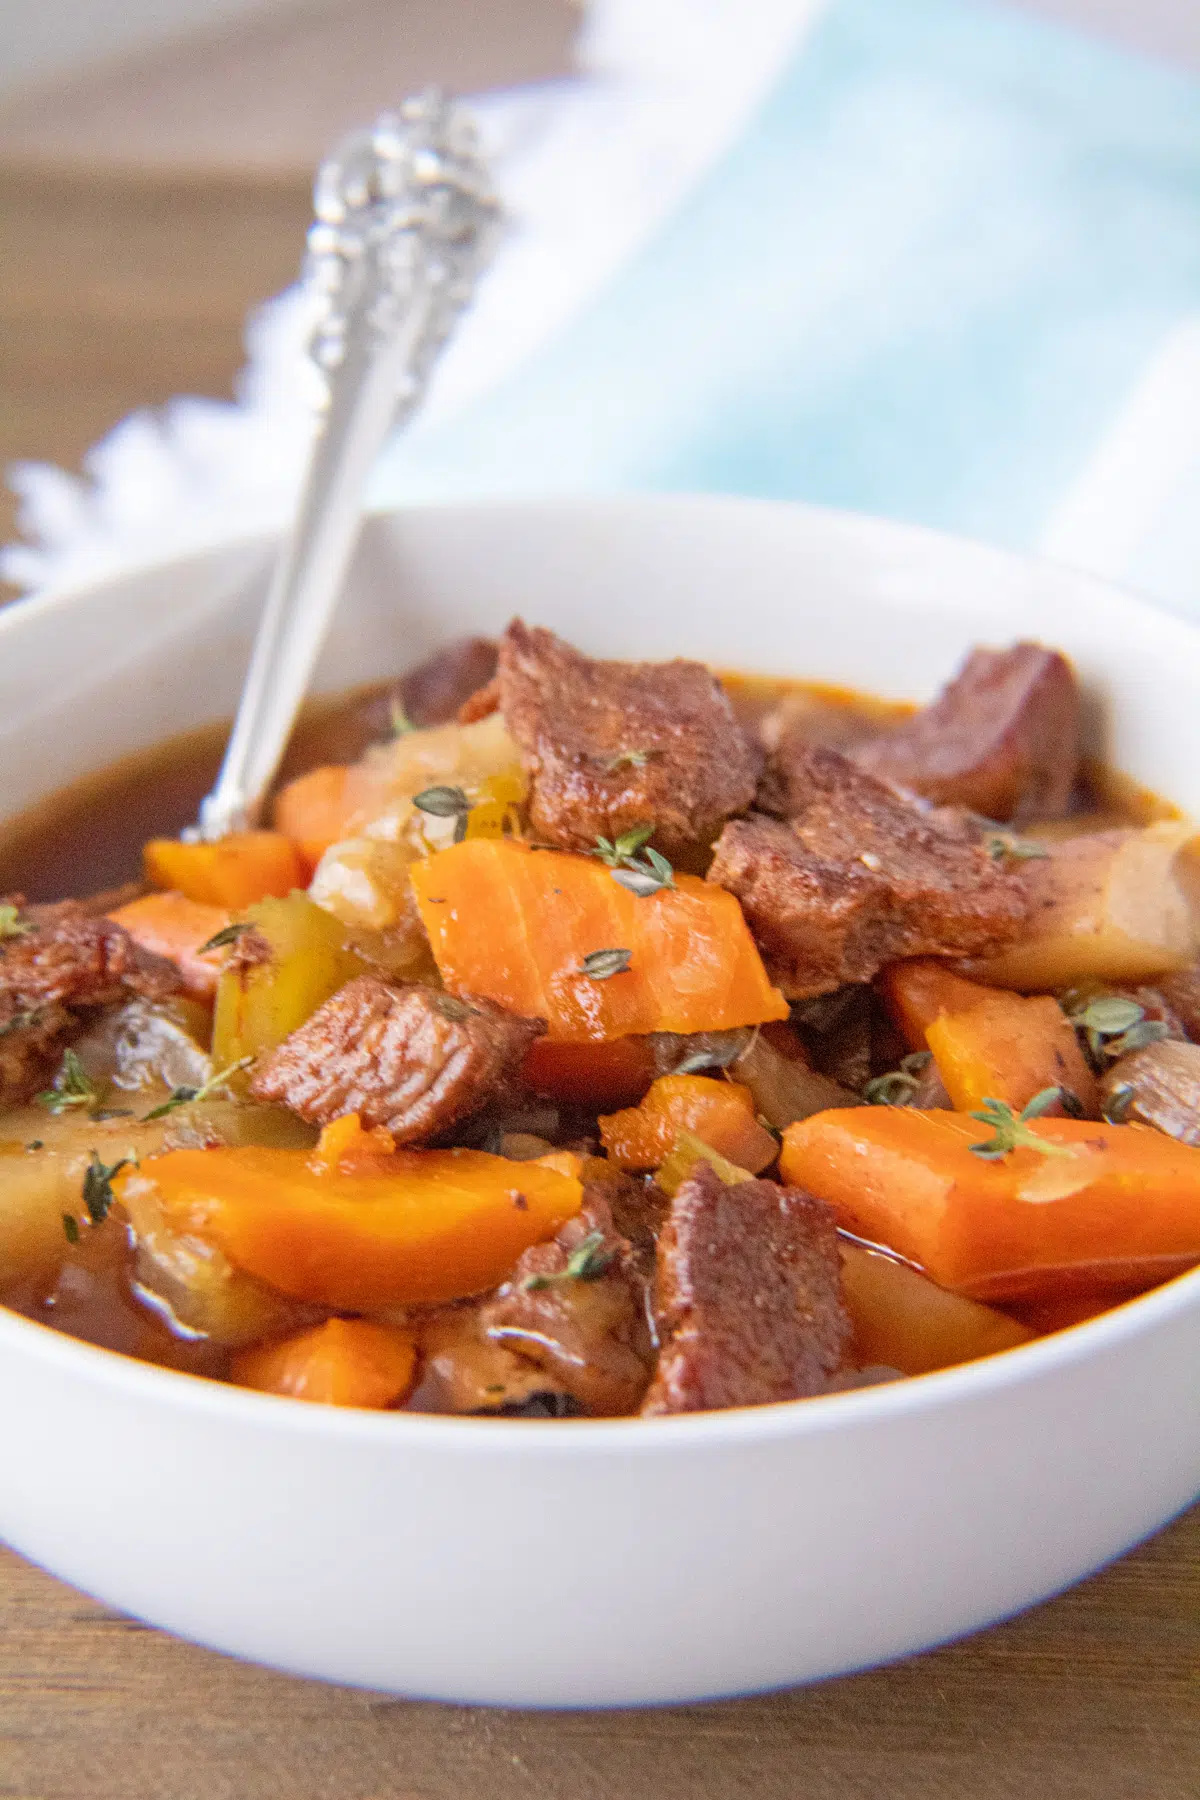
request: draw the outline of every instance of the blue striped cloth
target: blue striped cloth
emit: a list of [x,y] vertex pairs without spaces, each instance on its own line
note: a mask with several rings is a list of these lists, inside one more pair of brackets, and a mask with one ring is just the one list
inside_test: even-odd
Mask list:
[[587,308],[502,385],[442,427],[421,427],[391,448],[378,474],[376,501],[639,489],[709,490],[809,500],[901,517],[1019,547],[1033,546],[1171,331],[1200,310],[1200,86],[1181,74],[1006,7],[972,0],[833,0],[733,149],[691,192],[658,235]]

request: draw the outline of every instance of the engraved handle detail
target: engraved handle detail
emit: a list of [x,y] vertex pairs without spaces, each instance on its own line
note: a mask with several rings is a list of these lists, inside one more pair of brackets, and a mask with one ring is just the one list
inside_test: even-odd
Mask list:
[[323,164],[316,179],[304,277],[320,308],[309,349],[322,383],[318,429],[294,525],[273,571],[236,718],[216,786],[203,803],[194,835],[210,841],[256,822],[320,652],[359,532],[365,485],[382,443],[397,421],[407,420],[421,403],[439,353],[469,301],[494,243],[500,213],[476,151],[474,127],[462,111],[433,93],[410,101],[343,143]]

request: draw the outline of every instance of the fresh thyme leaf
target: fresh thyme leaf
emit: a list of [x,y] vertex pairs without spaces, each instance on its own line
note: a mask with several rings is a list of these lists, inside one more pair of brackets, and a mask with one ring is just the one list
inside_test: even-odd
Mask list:
[[985,846],[992,859],[997,862],[1005,860],[1021,861],[1046,859],[1049,853],[1045,846],[1034,840],[1016,838],[1004,833],[994,833],[985,840]]
[[1056,1086],[1043,1089],[1016,1115],[1008,1103],[989,1098],[984,1099],[980,1110],[971,1113],[971,1117],[992,1128],[994,1137],[969,1146],[971,1152],[985,1160],[1000,1160],[1018,1147],[1027,1147],[1049,1156],[1069,1156],[1073,1154],[1071,1146],[1058,1144],[1029,1130],[1028,1121],[1040,1117],[1052,1106],[1061,1101],[1061,1089]]
[[1102,1117],[1111,1124],[1123,1124],[1127,1122],[1135,1097],[1134,1087],[1128,1083],[1121,1083],[1112,1090],[1104,1101],[1101,1108]]
[[2,903],[0,907],[0,940],[20,937],[29,934],[33,929],[31,924],[21,920],[19,910],[16,906],[10,903]]
[[661,752],[655,749],[640,750],[635,749],[620,752],[608,760],[604,765],[604,773],[614,773],[625,767],[634,768],[644,767],[650,760],[659,756]]
[[674,870],[672,865],[664,855],[652,848],[646,848],[645,853],[645,858],[653,872],[657,875],[663,887],[674,887]]
[[633,953],[628,948],[611,948],[594,951],[585,956],[580,966],[583,974],[594,980],[606,980],[629,969]]
[[52,1088],[36,1095],[37,1101],[55,1116],[75,1107],[96,1108],[100,1102],[100,1093],[86,1072],[75,1051],[68,1048],[64,1052],[61,1066]]
[[662,890],[666,885],[652,870],[636,867],[620,868],[611,870],[612,878],[625,889],[639,897],[647,897]]
[[597,836],[595,847],[588,853],[597,857],[610,867],[616,869],[636,858],[637,854],[652,836],[655,826],[651,823],[634,827],[619,836],[614,840],[603,836]]
[[206,953],[231,946],[246,932],[253,928],[249,920],[231,923],[217,932],[201,945],[197,954],[202,955]]
[[144,1115],[143,1122],[150,1122],[169,1114],[181,1106],[201,1102],[208,1098],[232,1077],[255,1061],[253,1056],[246,1056],[228,1067],[214,1074],[204,1083],[198,1086],[183,1084],[176,1086],[166,1100]]
[[463,818],[471,810],[471,802],[461,786],[433,785],[414,796],[413,803],[418,809],[434,817],[443,818]]
[[1116,1059],[1155,1042],[1164,1041],[1169,1035],[1169,1029],[1164,1021],[1143,1018],[1135,1023],[1119,1037],[1108,1042],[1105,1046],[1105,1053],[1109,1058]]
[[1075,1024],[1104,1037],[1124,1033],[1144,1018],[1144,1010],[1138,1003],[1117,995],[1099,995],[1089,1000],[1083,1007],[1072,1012],[1071,1016]]
[[617,1253],[615,1249],[605,1249],[603,1232],[593,1231],[570,1253],[563,1271],[550,1274],[534,1274],[525,1277],[521,1285],[525,1291],[538,1291],[560,1282],[574,1280],[589,1282],[599,1280],[612,1265]]
[[80,1231],[77,1219],[71,1213],[62,1213],[62,1221],[64,1232],[67,1242],[71,1245],[77,1245],[80,1240]]
[[394,737],[402,737],[414,732],[417,728],[408,715],[402,701],[399,697],[392,697],[389,708],[389,719],[392,732]]
[[8,1020],[0,1025],[0,1038],[3,1038],[22,1029],[36,1025],[46,1009],[42,1007],[35,1007],[17,1012]]
[[648,842],[655,829],[654,823],[647,823],[630,828],[615,839],[614,846],[617,853],[624,858],[634,857]]
[[1147,1019],[1143,1006],[1123,996],[1101,994],[1074,1004],[1066,1001],[1066,1010],[1076,1028],[1085,1034],[1092,1064],[1097,1068],[1128,1053],[1169,1037],[1169,1029],[1164,1021]]
[[25,1145],[26,1152],[35,1152],[44,1149],[44,1141],[40,1139],[33,1139]]
[[101,1225],[107,1217],[115,1198],[111,1184],[113,1179],[119,1171],[130,1164],[132,1158],[124,1157],[109,1165],[104,1164],[97,1152],[93,1150],[92,1159],[84,1175],[82,1197],[92,1225]]
[[868,1080],[861,1089],[862,1097],[868,1104],[902,1106],[909,1104],[917,1090],[918,1082],[916,1077],[902,1070],[895,1070]]

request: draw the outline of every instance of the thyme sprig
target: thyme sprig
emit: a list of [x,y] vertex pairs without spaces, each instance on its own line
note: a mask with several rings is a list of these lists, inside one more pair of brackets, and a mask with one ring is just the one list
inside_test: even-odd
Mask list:
[[64,1051],[61,1065],[52,1087],[38,1094],[35,1101],[56,1116],[75,1108],[93,1109],[99,1106],[101,1098],[100,1091],[88,1075],[75,1051],[69,1048]]
[[453,819],[455,823],[454,842],[461,842],[465,837],[472,804],[462,786],[438,784],[423,790],[413,797],[413,806],[432,817]]
[[668,859],[655,849],[646,847],[656,827],[652,823],[634,827],[614,839],[599,836],[591,853],[607,865],[618,883],[641,898],[675,886],[674,869]]
[[200,946],[197,954],[201,955],[234,945],[245,932],[253,929],[251,921],[235,921],[220,929]]
[[996,831],[985,838],[985,847],[993,861],[1024,861],[1048,859],[1049,853],[1045,845],[1035,840],[1022,839],[1002,831]]
[[629,969],[633,954],[629,948],[606,948],[589,953],[583,958],[580,968],[583,974],[594,980],[606,980]]
[[111,1164],[105,1164],[94,1149],[91,1161],[84,1173],[82,1197],[91,1224],[95,1227],[104,1223],[116,1198],[111,1185],[114,1178],[122,1169],[136,1162],[136,1158],[132,1155],[123,1157]]
[[1072,1156],[1074,1152],[1071,1146],[1058,1144],[1039,1135],[1028,1129],[1028,1122],[1045,1114],[1050,1107],[1061,1101],[1061,1089],[1054,1085],[1044,1089],[1034,1096],[1018,1114],[1008,1103],[991,1098],[984,1099],[980,1110],[971,1113],[971,1117],[992,1128],[994,1137],[969,1146],[971,1152],[985,1160],[1000,1160],[1019,1147],[1026,1147],[1048,1156]]
[[861,1089],[862,1097],[868,1104],[902,1106],[910,1104],[932,1059],[930,1051],[917,1051],[905,1056],[897,1069],[868,1080]]
[[181,1106],[202,1102],[210,1097],[234,1076],[251,1065],[255,1059],[250,1054],[211,1076],[201,1085],[180,1084],[173,1088],[167,1099],[143,1116],[143,1122],[150,1122],[168,1115]]
[[534,1292],[567,1281],[589,1282],[599,1280],[613,1264],[617,1254],[616,1248],[605,1248],[603,1232],[597,1230],[588,1234],[570,1254],[563,1270],[555,1273],[538,1273],[525,1276],[521,1284],[524,1291]]
[[32,924],[21,919],[19,908],[13,903],[0,903],[0,941],[21,937],[29,934],[33,929]]
[[1169,1029],[1164,1021],[1148,1019],[1141,1005],[1121,995],[1101,994],[1089,998],[1079,997],[1074,1001],[1068,996],[1064,1002],[1068,1017],[1083,1036],[1093,1066],[1100,1069],[1104,1064],[1169,1036]]

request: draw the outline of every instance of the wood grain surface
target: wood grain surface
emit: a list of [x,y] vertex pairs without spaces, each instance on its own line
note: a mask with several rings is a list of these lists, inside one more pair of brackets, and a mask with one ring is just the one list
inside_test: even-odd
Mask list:
[[[963,1643],[884,1669],[785,1694],[649,1712],[537,1714],[408,1702],[310,1683],[249,1667],[155,1633],[87,1601],[11,1556],[0,1559],[0,1794],[11,1800],[379,1800],[787,1800],[1195,1800],[1200,1790],[1200,1515],[1197,1511],[1100,1576],[1038,1610]],[[80,1529],[104,1529],[102,1495],[80,1499]]]
[[[1200,1510],[1067,1596],[968,1641],[894,1667],[783,1695],[649,1713],[535,1715],[442,1707],[329,1688],[244,1666],[139,1626],[86,1600],[11,1554],[0,1553],[0,1795],[6,1800],[589,1800],[1152,1800],[1195,1800],[1200,1791]],[[0,157],[0,462],[27,455],[75,465],[87,446],[126,412],[182,392],[229,394],[247,307],[291,279],[307,210],[307,176],[292,154],[302,137],[246,166],[180,167],[178,154],[120,170],[102,155],[68,155],[62,124],[59,158]],[[103,1494],[78,1496],[79,1529],[105,1530]],[[480,65],[479,79],[522,72],[490,22],[488,43],[509,62]],[[11,535],[13,508],[0,500],[0,535]]]

